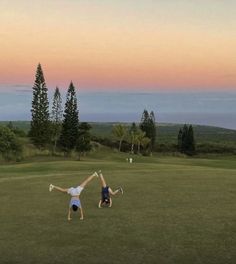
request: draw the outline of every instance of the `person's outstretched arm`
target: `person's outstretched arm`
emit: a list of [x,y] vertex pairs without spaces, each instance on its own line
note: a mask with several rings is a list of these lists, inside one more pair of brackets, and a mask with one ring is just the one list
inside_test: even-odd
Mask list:
[[80,213],[81,215],[80,220],[83,220],[84,219],[83,210],[81,206],[80,208]]
[[110,202],[109,207],[112,207],[112,199],[110,197]]

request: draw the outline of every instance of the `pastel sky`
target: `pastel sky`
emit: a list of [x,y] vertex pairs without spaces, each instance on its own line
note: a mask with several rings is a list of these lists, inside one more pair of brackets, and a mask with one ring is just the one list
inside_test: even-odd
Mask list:
[[38,61],[42,64],[47,85],[53,89],[57,85],[61,88],[67,88],[71,79],[80,90],[136,90],[167,91],[187,90],[236,91],[236,0],[86,0],[36,0],[32,1],[24,0],[0,0],[0,89],[9,88],[15,85],[32,86]]

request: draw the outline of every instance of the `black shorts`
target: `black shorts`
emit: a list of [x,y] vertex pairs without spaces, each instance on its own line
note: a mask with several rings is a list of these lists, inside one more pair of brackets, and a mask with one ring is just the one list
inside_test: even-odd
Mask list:
[[110,203],[110,199],[109,188],[107,185],[106,187],[102,187],[101,196],[102,204],[106,203],[104,204],[108,204]]

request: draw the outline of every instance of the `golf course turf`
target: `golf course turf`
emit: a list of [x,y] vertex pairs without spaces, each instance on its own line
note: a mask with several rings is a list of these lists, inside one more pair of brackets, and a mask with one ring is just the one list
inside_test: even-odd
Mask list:
[[[124,156],[117,153],[108,158],[89,157],[81,161],[45,161],[16,164],[0,165],[1,204],[0,209],[1,222],[0,231],[0,263],[84,263],[88,264],[99,263],[129,263],[192,264],[196,263],[211,264],[218,264],[236,263],[236,158],[211,159],[167,157],[134,157],[134,164],[127,163]],[[98,169],[102,170],[108,185],[114,189],[120,185],[124,188],[124,196],[120,194],[113,198],[113,208],[97,208],[100,195],[100,182],[96,177],[91,181],[82,193],[81,200],[84,211],[84,221],[79,220],[79,213],[72,213],[72,221],[68,222],[67,213],[70,196],[56,191],[49,192],[48,187],[50,183],[63,187],[77,186],[89,175]]]

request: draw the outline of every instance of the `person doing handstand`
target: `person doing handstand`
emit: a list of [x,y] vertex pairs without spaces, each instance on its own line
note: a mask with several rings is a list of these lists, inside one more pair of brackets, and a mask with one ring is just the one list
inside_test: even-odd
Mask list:
[[94,177],[98,177],[98,175],[95,171],[91,176],[87,177],[80,185],[74,188],[74,187],[67,188],[63,188],[50,184],[49,186],[49,190],[50,192],[55,189],[56,190],[61,192],[70,194],[71,196],[70,203],[69,201],[68,219],[69,221],[72,219],[71,216],[72,209],[75,213],[78,209],[79,207],[80,211],[80,220],[83,220],[84,218],[83,210],[82,207],[80,199],[80,195],[84,188]]
[[112,205],[112,198],[111,200],[110,194],[114,196],[115,195],[120,192],[123,196],[123,191],[122,187],[118,187],[117,190],[113,191],[109,186],[108,187],[102,173],[100,169],[98,173],[101,181],[102,188],[101,193],[101,198],[98,205],[99,208],[102,208],[102,206],[106,206],[111,207]]

